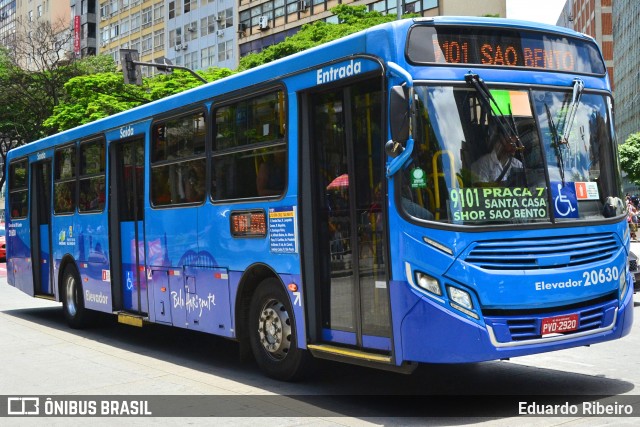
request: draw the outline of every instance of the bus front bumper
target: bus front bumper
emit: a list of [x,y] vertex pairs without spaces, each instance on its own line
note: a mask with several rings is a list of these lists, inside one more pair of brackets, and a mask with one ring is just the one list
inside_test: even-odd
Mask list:
[[[392,289],[405,289],[417,299],[410,304],[405,300],[403,305],[407,308],[407,312],[395,333],[396,363],[405,361],[431,363],[467,363],[503,359],[594,344],[620,338],[628,334],[633,322],[633,290],[628,286],[622,301],[615,299],[575,310],[551,312],[535,315],[503,317],[485,317],[480,321],[464,317],[424,296],[418,296],[407,287],[405,283],[398,283]],[[565,314],[578,312],[581,320],[595,315],[601,320],[596,324],[591,324],[570,333],[540,336],[540,323],[543,318],[567,315]],[[518,327],[524,323],[537,332],[516,337],[509,332],[509,323]]]

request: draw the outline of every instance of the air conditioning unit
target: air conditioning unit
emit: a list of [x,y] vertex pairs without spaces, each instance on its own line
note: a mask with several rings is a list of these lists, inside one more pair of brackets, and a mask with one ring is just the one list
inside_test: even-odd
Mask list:
[[222,16],[221,15],[217,15],[215,18],[216,22],[220,22],[222,20]]
[[105,16],[101,16],[101,21],[106,21],[107,19],[107,17]]
[[267,16],[260,16],[258,26],[260,30],[264,30],[269,28],[269,20]]
[[217,30],[217,33],[218,37],[223,37],[225,33],[224,30]]
[[188,46],[189,45],[185,43],[185,44],[182,45],[182,50],[187,50]]
[[180,44],[176,44],[174,48],[176,52],[177,51],[183,50],[182,49],[182,45]]
[[109,44],[106,42],[101,42],[100,47],[104,48],[105,47]]
[[308,9],[309,7],[308,1],[302,0],[300,0],[298,3],[298,10],[300,11],[304,11]]
[[190,32],[196,32],[196,30],[195,26],[190,26],[186,29]]

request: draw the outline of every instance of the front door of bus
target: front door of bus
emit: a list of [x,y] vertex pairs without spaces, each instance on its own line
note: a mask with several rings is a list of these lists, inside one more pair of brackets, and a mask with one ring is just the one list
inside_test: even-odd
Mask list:
[[31,229],[31,246],[33,250],[32,262],[34,279],[34,289],[35,295],[53,295],[53,288],[51,285],[51,252],[51,160],[45,160],[31,164],[31,185],[32,191],[31,204],[32,204],[30,225]]
[[115,308],[142,315],[148,313],[147,288],[145,270],[144,222],[144,139],[137,138],[112,144],[112,164],[113,170],[110,187],[111,217],[111,230],[117,230],[117,236],[111,240],[111,249],[114,261],[112,268],[112,275],[120,279],[112,281]]
[[379,77],[339,88],[311,94],[306,99],[306,114],[309,118],[309,140],[310,174],[308,182],[312,194],[313,230],[312,237],[307,236],[304,245],[306,255],[313,254],[313,281],[321,308],[315,317],[320,319],[320,331],[317,340],[337,344],[345,344],[367,350],[391,351],[391,326],[388,288],[387,253],[387,232],[385,224],[383,159],[384,145],[382,138],[382,83]]

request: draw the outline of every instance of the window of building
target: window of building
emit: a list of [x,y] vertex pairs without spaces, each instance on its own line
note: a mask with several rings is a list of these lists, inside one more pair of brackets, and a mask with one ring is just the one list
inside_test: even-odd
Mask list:
[[220,13],[220,18],[219,27],[220,29],[231,28],[233,27],[233,10],[232,8],[228,8]]
[[162,21],[164,18],[164,2],[161,2],[154,5],[153,16],[154,23],[158,23]]
[[140,29],[141,23],[141,16],[139,12],[138,13],[132,14],[130,19],[131,21],[131,31],[137,31]]
[[141,42],[140,38],[136,38],[131,41],[131,49],[137,50],[140,51]]
[[161,30],[155,31],[153,36],[154,40],[153,41],[153,45],[155,50],[159,50],[164,48],[164,31],[163,29]]
[[153,21],[153,16],[152,7],[148,7],[144,9],[143,8],[141,15],[142,28],[147,28],[151,26]]
[[204,112],[197,112],[180,117],[167,120],[157,123],[153,127],[153,136],[151,156],[151,202],[153,206],[170,206],[204,202],[206,190],[206,172],[205,141],[207,132]]
[[215,46],[210,46],[206,48],[201,50],[201,67],[204,69],[215,66]]
[[206,35],[215,33],[215,27],[216,17],[215,15],[211,15],[209,16],[201,19],[200,22],[200,35],[202,36],[206,36]]
[[191,10],[195,10],[197,7],[197,0],[184,0],[184,13],[187,13],[191,11]]
[[218,108],[214,112],[216,130],[215,147],[212,156],[212,194],[215,200],[236,199],[281,195],[284,191],[286,179],[286,153],[284,91],[277,91],[256,96]]
[[[176,0],[169,2],[169,10],[170,18],[177,17],[181,15],[182,15],[182,7],[183,3],[182,0]],[[173,16],[171,16],[172,6],[172,2],[173,4]]]
[[188,53],[184,55],[185,61],[185,67],[189,68],[190,69],[197,69],[198,67],[198,60],[199,52],[195,51],[195,52]]
[[218,44],[218,62],[223,62],[227,60],[231,60],[233,57],[233,42],[234,41],[230,40]]
[[287,0],[287,13],[289,14],[298,12],[298,8],[299,0]]
[[147,34],[142,37],[141,43],[142,49],[142,53],[145,54],[151,52],[153,48],[153,38],[152,34]]
[[280,17],[285,15],[285,0],[275,0],[274,3],[274,16],[276,17]]
[[185,42],[197,39],[198,35],[197,34],[197,21],[192,21],[194,22],[189,23],[184,26],[184,38]]
[[120,24],[120,33],[121,35],[125,35],[129,33],[130,29],[130,21],[127,17],[126,19],[123,19]]
[[55,150],[54,163],[54,212],[57,214],[67,214],[75,212],[76,188],[76,146],[72,145],[61,148]]
[[79,184],[79,199],[78,208],[79,212],[92,212],[103,211],[105,204],[106,191],[105,180],[105,144],[104,139],[94,140],[80,145],[80,161]]
[[28,161],[26,159],[18,161],[14,161],[10,164],[9,173],[9,201],[11,216],[12,219],[26,218],[28,213]]

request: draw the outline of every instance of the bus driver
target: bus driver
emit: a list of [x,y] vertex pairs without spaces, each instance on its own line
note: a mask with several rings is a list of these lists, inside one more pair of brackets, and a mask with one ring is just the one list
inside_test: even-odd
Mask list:
[[502,182],[507,180],[511,171],[515,169],[521,170],[523,166],[522,162],[514,157],[516,150],[516,145],[503,132],[499,131],[496,125],[490,127],[490,140],[493,144],[493,150],[481,157],[471,165],[471,170],[476,181],[485,182]]

